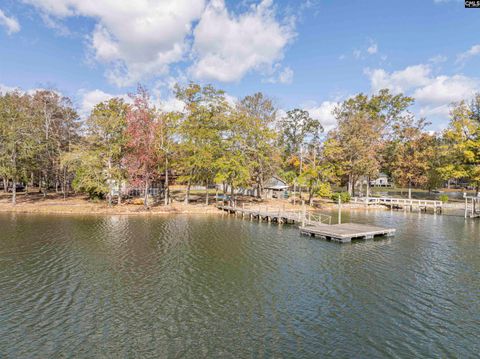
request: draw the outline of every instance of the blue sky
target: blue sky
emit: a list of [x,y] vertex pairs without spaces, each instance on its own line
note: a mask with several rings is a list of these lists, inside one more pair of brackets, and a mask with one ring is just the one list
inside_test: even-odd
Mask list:
[[122,95],[132,91],[138,81],[151,87],[153,96],[167,108],[179,106],[171,97],[170,89],[173,83],[191,80],[213,84],[226,90],[230,96],[239,98],[260,90],[273,98],[283,110],[303,106],[330,128],[335,123],[330,111],[337,102],[359,92],[371,93],[383,87],[415,96],[417,100],[414,110],[418,116],[426,116],[432,123],[432,129],[442,129],[448,121],[448,107],[451,102],[469,97],[480,88],[480,9],[465,9],[463,1],[433,0],[397,1],[363,0],[340,1],[328,0],[293,1],[267,0],[260,1],[180,0],[170,2],[150,0],[125,1],[115,0],[0,0],[0,89],[6,90],[16,87],[26,90],[42,87],[53,87],[72,98],[82,113],[87,113],[92,104],[114,95]]

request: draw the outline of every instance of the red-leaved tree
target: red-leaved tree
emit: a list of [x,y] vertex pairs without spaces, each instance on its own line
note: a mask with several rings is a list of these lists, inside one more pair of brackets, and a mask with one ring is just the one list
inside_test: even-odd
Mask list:
[[144,197],[144,206],[148,208],[148,194],[151,183],[158,175],[158,166],[159,160],[156,145],[156,128],[158,124],[156,120],[156,109],[150,106],[150,100],[148,92],[143,86],[139,85],[137,89],[137,93],[130,95],[134,104],[130,106],[126,116],[127,124],[126,131],[128,140],[126,145],[127,151],[124,162],[128,172],[130,183],[135,186],[144,188],[145,192]]

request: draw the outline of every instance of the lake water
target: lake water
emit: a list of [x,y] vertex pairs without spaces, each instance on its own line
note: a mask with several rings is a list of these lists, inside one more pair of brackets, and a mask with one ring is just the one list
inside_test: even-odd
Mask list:
[[244,358],[263,357],[286,358],[326,358],[445,357],[474,358],[480,351],[480,222],[451,216],[382,211],[351,212],[352,221],[397,227],[397,235],[391,238],[340,244],[302,236],[294,226],[252,222],[231,217],[199,216],[153,217],[0,215],[0,358],[123,358],[127,357],[164,358]]

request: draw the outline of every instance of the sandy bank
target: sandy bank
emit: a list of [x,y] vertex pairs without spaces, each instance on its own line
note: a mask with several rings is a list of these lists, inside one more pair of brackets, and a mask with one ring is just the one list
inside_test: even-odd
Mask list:
[[[142,205],[124,203],[126,204],[109,206],[105,201],[92,201],[82,195],[70,196],[64,199],[61,195],[53,194],[49,194],[45,198],[39,194],[26,194],[22,193],[17,196],[17,203],[14,207],[11,203],[11,194],[0,194],[0,212],[28,213],[51,214],[100,214],[123,215],[159,215],[182,214],[192,214],[196,215],[205,214],[220,214],[224,213],[215,207],[215,203],[206,206],[203,201],[186,205],[180,202],[175,202],[167,206],[161,204],[155,205],[146,210]],[[239,200],[238,205],[241,206],[244,202],[246,206],[257,207],[270,207],[281,208],[287,210],[301,210],[302,206],[299,202],[295,205],[286,200],[275,200],[259,201],[250,197],[246,197]],[[316,201],[314,207],[305,206],[307,211],[331,211],[339,209],[336,203],[325,201]],[[362,204],[347,203],[349,204],[342,204],[342,209],[347,210],[364,210],[366,207]],[[386,207],[380,206],[378,208],[384,209]]]

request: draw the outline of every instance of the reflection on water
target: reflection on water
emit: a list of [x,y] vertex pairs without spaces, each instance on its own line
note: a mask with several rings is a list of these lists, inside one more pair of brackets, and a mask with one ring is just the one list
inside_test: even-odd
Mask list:
[[0,215],[0,357],[27,358],[74,357],[78,358],[109,357],[291,357],[300,358],[347,357],[475,357],[480,349],[480,222],[439,215],[381,211],[345,213],[342,219],[395,227],[398,235],[388,239],[355,242],[345,245],[300,236],[296,227],[246,221],[229,217],[128,217],[124,216],[86,217],[58,217],[23,215]]

